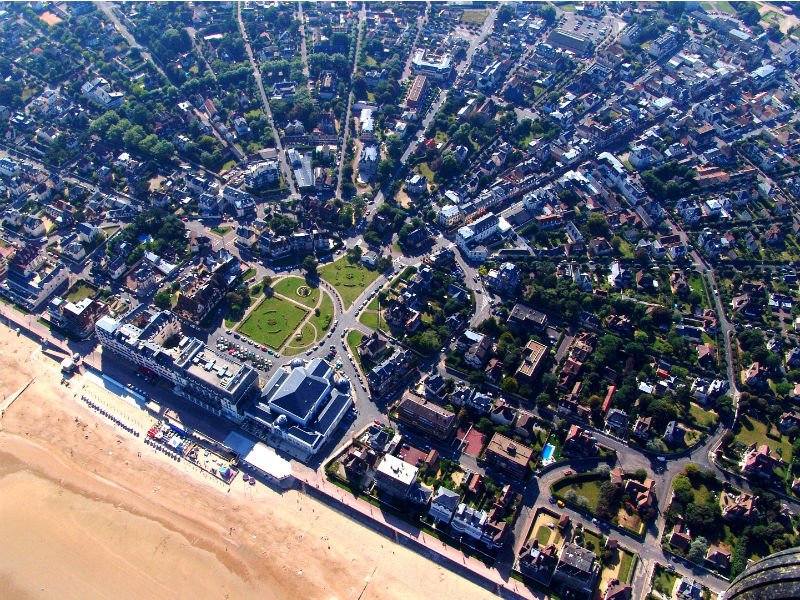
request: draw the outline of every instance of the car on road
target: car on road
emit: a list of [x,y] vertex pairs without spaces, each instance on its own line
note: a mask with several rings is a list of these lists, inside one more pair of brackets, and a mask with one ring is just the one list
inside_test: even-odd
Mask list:
[[229,335],[231,335],[231,333],[232,333],[230,329],[226,329],[225,333]]
[[562,508],[566,505],[565,504],[562,500],[559,499],[557,502],[557,505]]
[[568,476],[573,474],[574,472],[571,470],[565,470],[563,473],[564,476]]

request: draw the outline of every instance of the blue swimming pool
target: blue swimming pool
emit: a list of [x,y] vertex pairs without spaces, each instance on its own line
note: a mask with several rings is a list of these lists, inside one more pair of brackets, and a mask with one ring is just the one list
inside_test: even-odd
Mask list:
[[554,452],[555,448],[552,444],[547,444],[543,450],[542,454],[542,458],[546,460],[550,459],[552,456]]

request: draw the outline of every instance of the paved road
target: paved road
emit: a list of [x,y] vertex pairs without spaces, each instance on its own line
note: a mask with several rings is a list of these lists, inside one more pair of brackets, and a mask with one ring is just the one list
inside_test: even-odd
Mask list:
[[[335,195],[336,199],[341,199],[341,195],[345,152],[350,135],[350,123],[352,116],[352,106],[354,99],[354,93],[350,89],[344,122],[340,125],[343,129],[342,134],[342,142]],[[356,49],[351,78],[358,72],[358,60],[361,42],[361,28],[366,18],[366,5],[362,3],[362,7],[359,13],[359,19],[356,28]]]
[[308,81],[309,89],[311,89],[312,82],[310,80],[310,72],[307,59],[307,48],[305,22],[303,12],[302,2],[297,2],[297,18],[301,24],[299,30],[301,37],[301,55],[303,66],[303,73]]
[[299,198],[292,172],[288,164],[278,132],[271,111],[268,99],[264,88],[260,69],[254,57],[252,50],[242,18],[241,12],[242,2],[237,2],[237,17],[241,34],[244,41],[246,50],[253,70],[254,77],[256,81],[263,107],[264,113],[270,125],[283,176],[290,190],[290,197],[295,198]]
[[99,1],[95,1],[94,3],[114,25],[117,30],[131,47],[137,48],[140,52],[141,56],[148,62],[168,81],[171,81],[163,70],[153,59],[147,48],[138,43],[134,37],[116,15],[114,11],[116,7],[113,2]]

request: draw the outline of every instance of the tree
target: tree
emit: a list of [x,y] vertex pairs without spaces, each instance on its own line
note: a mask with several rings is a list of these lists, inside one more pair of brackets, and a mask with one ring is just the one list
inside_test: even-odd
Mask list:
[[708,551],[709,547],[708,541],[704,537],[700,536],[692,541],[687,555],[690,560],[696,563],[702,563]]
[[385,183],[389,178],[394,170],[395,166],[394,160],[390,158],[387,158],[380,161],[377,168],[377,177],[380,182]]
[[616,504],[619,490],[611,481],[605,481],[600,485],[599,495],[596,507],[597,514],[602,518],[610,518],[613,516],[612,511]]
[[550,4],[541,4],[538,10],[539,16],[543,18],[548,24],[552,24],[555,20],[556,16],[556,11],[554,7]]
[[161,290],[155,294],[153,301],[155,306],[163,310],[169,309],[171,305],[171,296],[169,290]]
[[458,163],[456,157],[451,151],[448,150],[443,153],[440,167],[438,173],[444,178],[450,178],[458,172]]
[[502,24],[507,23],[515,17],[515,11],[514,7],[508,4],[503,4],[497,12],[496,21]]
[[350,263],[357,263],[361,258],[363,253],[362,249],[360,245],[357,245],[347,251],[347,258]]
[[317,276],[317,270],[318,262],[313,256],[309,255],[304,258],[302,265],[308,276],[313,278]]
[[502,382],[500,386],[503,392],[513,394],[517,392],[519,388],[519,385],[517,381],[514,377],[505,377]]
[[610,231],[606,217],[602,213],[596,212],[592,212],[587,219],[587,228],[590,234],[595,237],[609,237]]
[[390,134],[386,139],[386,149],[388,156],[395,160],[399,159],[402,156],[404,145],[403,139],[395,134]]

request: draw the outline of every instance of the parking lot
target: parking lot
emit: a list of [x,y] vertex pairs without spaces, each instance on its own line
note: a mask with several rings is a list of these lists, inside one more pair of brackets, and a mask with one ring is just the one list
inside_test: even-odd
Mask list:
[[613,28],[614,18],[607,15],[602,18],[598,19],[590,17],[581,16],[574,13],[566,13],[560,28],[568,32],[582,35],[591,40],[594,44],[598,44]]

